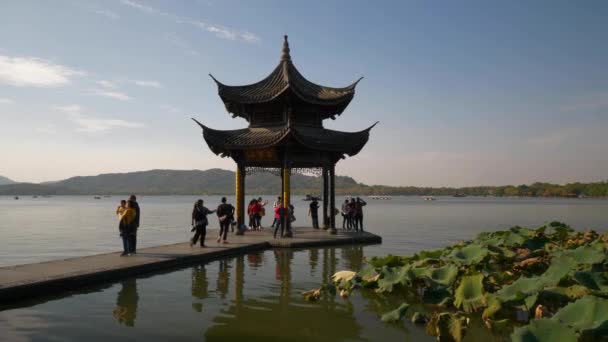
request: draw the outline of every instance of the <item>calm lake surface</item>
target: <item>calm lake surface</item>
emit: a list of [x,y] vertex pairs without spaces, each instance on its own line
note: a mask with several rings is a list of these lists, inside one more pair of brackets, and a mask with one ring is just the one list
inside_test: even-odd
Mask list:
[[[275,250],[235,257],[167,272],[110,283],[0,309],[0,340],[81,340],[86,336],[88,340],[232,340],[237,338],[258,341],[284,340],[307,341],[404,341],[435,340],[425,334],[422,328],[410,324],[392,325],[381,323],[377,315],[400,305],[385,301],[369,293],[356,293],[348,299],[324,298],[315,304],[302,300],[301,292],[317,287],[336,271],[344,269],[358,270],[366,256],[393,254],[409,254],[425,249],[437,248],[462,240],[471,239],[480,231],[504,229],[514,225],[534,227],[553,220],[563,221],[578,229],[608,230],[608,200],[592,199],[461,198],[438,197],[436,201],[426,201],[417,197],[396,197],[389,201],[368,201],[365,212],[366,229],[383,236],[383,245],[294,250]],[[89,196],[58,196],[50,198],[0,197],[0,266],[5,266],[117,251],[121,248],[114,209],[121,197],[117,196],[96,200]],[[138,247],[187,241],[189,237],[189,215],[196,196],[140,196],[142,216]],[[307,204],[295,195],[297,225],[308,225]],[[202,197],[207,207],[216,207],[220,197]],[[270,224],[270,218],[264,217],[265,226]],[[211,229],[218,226],[211,220]]]

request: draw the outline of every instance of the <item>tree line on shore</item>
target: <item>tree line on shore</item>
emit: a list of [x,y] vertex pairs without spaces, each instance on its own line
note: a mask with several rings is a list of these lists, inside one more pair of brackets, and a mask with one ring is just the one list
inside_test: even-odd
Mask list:
[[[234,192],[234,171],[219,169],[207,170],[155,170],[125,173],[105,174],[95,176],[75,177],[56,182],[39,184],[29,183],[17,183],[0,185],[0,195],[85,195],[137,193],[143,195],[226,195]],[[335,188],[338,195],[439,196],[488,196],[507,197],[511,196],[542,197],[608,197],[608,181],[589,183],[571,183],[563,185],[537,182],[529,185],[523,185],[456,187],[431,187],[368,185],[355,181],[351,176],[337,176]],[[278,175],[266,173],[253,173],[246,176],[246,192],[252,194],[277,194],[281,192],[281,181]],[[291,183],[293,195],[320,195],[322,190],[322,178],[308,175],[293,174]]]

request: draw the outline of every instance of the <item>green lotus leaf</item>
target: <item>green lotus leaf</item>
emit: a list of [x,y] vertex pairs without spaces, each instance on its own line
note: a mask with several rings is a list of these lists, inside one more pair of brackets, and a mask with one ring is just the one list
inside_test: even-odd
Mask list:
[[504,302],[523,299],[528,296],[539,292],[544,286],[541,280],[541,277],[530,277],[532,278],[519,277],[514,283],[507,285],[503,287],[495,293],[497,298]]
[[572,258],[576,263],[581,264],[594,264],[603,262],[606,258],[606,253],[602,247],[598,247],[598,245],[583,245],[575,249],[570,250],[566,250],[559,252],[555,253],[556,255],[566,257]]
[[487,294],[486,296],[486,300],[487,306],[484,310],[482,314],[482,318],[487,319],[485,318],[490,318],[502,308],[502,302],[495,296],[491,294]]
[[554,286],[558,284],[563,278],[569,274],[576,265],[576,263],[573,259],[568,257],[561,256],[559,257],[553,258],[549,267],[541,276],[544,286]]
[[447,264],[442,267],[436,268],[431,269],[429,278],[440,285],[449,286],[454,282],[458,274],[458,267],[452,264]]
[[402,257],[389,254],[388,256],[382,257],[375,257],[371,258],[368,262],[375,267],[379,268],[385,266],[393,267],[398,266],[402,266],[404,265],[404,261]]
[[578,299],[583,297],[590,293],[590,289],[584,286],[580,285],[575,285],[568,287],[550,287],[546,288],[541,292],[541,296],[543,299],[543,301],[557,302],[558,301],[566,302]]
[[525,305],[528,310],[531,310],[536,302],[538,298],[539,293],[535,293],[525,298],[524,301]]
[[488,248],[478,244],[470,244],[466,246],[459,249],[455,249],[447,256],[454,262],[466,265],[470,265],[475,264],[480,262],[487,256],[489,252]]
[[384,322],[396,322],[401,320],[405,315],[410,305],[406,303],[402,303],[398,308],[383,315],[382,314],[381,320]]
[[515,329],[511,336],[511,341],[516,342],[576,342],[578,338],[573,329],[567,327],[552,319],[538,319],[536,320],[532,320],[528,325],[521,327]]
[[484,276],[480,274],[475,275],[465,276],[461,278],[461,282],[456,290],[454,298],[454,304],[457,308],[461,308],[466,312],[473,312],[482,307],[486,306],[486,302],[484,294],[483,283]]
[[441,306],[446,306],[451,300],[452,294],[448,288],[444,287],[438,287],[433,289],[430,289],[424,292],[422,299],[423,303]]
[[590,289],[604,292],[608,292],[608,279],[605,273],[599,272],[584,271],[580,271],[575,273],[573,278],[580,284]]
[[410,280],[410,276],[408,275],[411,269],[409,266],[402,266],[404,267],[392,268],[384,267],[380,273],[381,277],[378,280],[378,288],[379,292],[393,292],[393,286],[400,284],[409,284]]
[[572,327],[578,331],[595,335],[604,334],[608,333],[608,299],[605,299],[590,295],[588,295],[574,302],[569,304],[557,312],[551,319],[557,322],[565,324]]

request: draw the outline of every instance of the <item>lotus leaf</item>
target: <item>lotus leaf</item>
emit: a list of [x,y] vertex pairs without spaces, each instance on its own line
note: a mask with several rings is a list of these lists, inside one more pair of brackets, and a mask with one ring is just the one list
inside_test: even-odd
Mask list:
[[393,269],[386,268],[381,271],[381,277],[378,281],[378,291],[381,292],[390,292],[393,290],[393,286],[399,282],[397,273],[392,270]]
[[533,308],[538,298],[539,293],[535,293],[525,298],[524,301],[525,304],[527,309],[529,310]]
[[583,271],[579,271],[574,274],[574,279],[580,284],[585,286],[590,289],[604,292],[608,292],[608,280],[606,277],[605,273],[599,272]]
[[356,272],[350,271],[339,271],[332,276],[332,281],[335,283],[340,283],[343,281],[351,281],[354,277],[356,274]]
[[502,302],[495,296],[487,293],[486,298],[487,308],[485,309],[484,310],[482,314],[482,318],[486,319],[491,317],[496,313],[502,308]]
[[443,306],[447,305],[450,302],[452,295],[448,288],[442,287],[435,288],[425,291],[422,297],[422,301],[426,304],[429,304]]
[[584,245],[572,250],[565,250],[561,252],[557,252],[556,255],[560,255],[564,257],[569,257],[573,259],[576,263],[583,264],[591,264],[600,263],[604,261],[606,257],[605,251],[597,246]]
[[483,283],[484,276],[481,273],[476,275],[464,276],[455,292],[454,300],[454,304],[457,308],[461,308],[466,312],[472,312],[482,307],[486,306],[486,302],[484,294]]
[[593,334],[608,333],[608,299],[605,299],[590,295],[589,295],[567,305],[556,313],[552,320],[568,325],[579,331]]
[[452,260],[457,263],[460,263],[466,265],[470,265],[481,262],[488,254],[489,252],[488,248],[478,244],[470,244],[462,248],[453,250],[448,256]]
[[499,290],[495,293],[496,297],[502,301],[502,302],[506,302],[516,300],[520,300],[532,294],[538,293],[544,286],[543,282],[541,281],[541,277],[533,277],[529,278],[521,277],[513,283],[505,286]]
[[430,269],[430,278],[435,282],[441,285],[450,286],[455,280],[458,274],[458,267],[452,264],[446,264],[445,266],[437,268]]
[[381,320],[384,322],[396,322],[401,320],[405,315],[410,305],[406,303],[402,303],[398,308],[383,315],[382,314]]
[[518,328],[517,327],[511,335],[511,341],[516,342],[520,341],[523,342],[573,342],[577,341],[577,336],[574,331],[574,330],[568,327],[564,326],[558,322],[551,319],[539,319],[533,320],[528,325]]

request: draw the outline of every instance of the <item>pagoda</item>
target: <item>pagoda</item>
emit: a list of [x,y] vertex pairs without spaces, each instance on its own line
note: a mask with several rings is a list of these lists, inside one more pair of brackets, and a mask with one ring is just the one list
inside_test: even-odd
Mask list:
[[[194,119],[203,130],[203,137],[211,151],[219,156],[232,158],[236,163],[236,219],[240,228],[245,222],[245,205],[244,201],[245,183],[245,175],[255,171],[265,170],[279,174],[282,180],[282,198],[284,207],[289,207],[291,199],[290,192],[290,177],[293,172],[313,172],[323,176],[323,227],[336,234],[335,216],[331,208],[335,208],[335,164],[347,156],[353,156],[360,152],[368,140],[370,131],[377,123],[364,130],[357,132],[344,132],[323,128],[323,120],[334,119],[343,112],[354,97],[356,85],[361,79],[346,87],[334,88],[315,84],[303,77],[292,62],[288,40],[285,35],[279,64],[265,79],[249,85],[235,86],[225,85],[210,75],[217,85],[219,95],[227,110],[234,118],[239,117],[243,118],[249,123],[249,127],[233,130],[216,130],[206,126]],[[287,235],[291,236],[289,218],[286,218]]]

